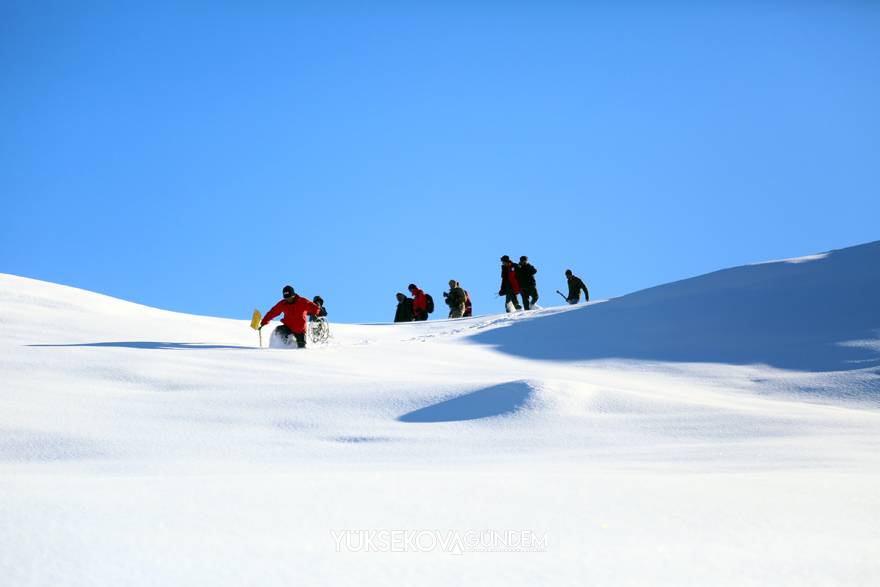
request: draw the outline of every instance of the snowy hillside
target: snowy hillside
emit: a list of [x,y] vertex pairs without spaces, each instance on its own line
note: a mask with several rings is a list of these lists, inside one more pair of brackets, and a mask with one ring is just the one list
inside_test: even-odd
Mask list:
[[158,310],[84,291],[10,275],[0,275],[0,572],[13,585],[178,584],[642,584],[876,584],[880,579],[880,270],[879,242],[807,258],[734,268],[589,305],[405,325],[334,325],[331,343],[302,351],[259,348],[247,321],[193,316]]
[[[615,359],[660,362],[722,363],[732,365],[766,365],[790,371],[827,372],[865,370],[867,385],[839,385],[840,378],[831,378],[828,393],[860,399],[880,400],[880,387],[875,376],[880,369],[880,241],[809,257],[733,268],[627,295],[574,315],[562,315],[521,324],[515,331],[494,330],[479,334],[475,340],[496,346],[506,352],[530,358],[569,361]],[[539,345],[532,342],[549,334],[552,339]],[[860,376],[851,376],[847,382],[862,381]]]

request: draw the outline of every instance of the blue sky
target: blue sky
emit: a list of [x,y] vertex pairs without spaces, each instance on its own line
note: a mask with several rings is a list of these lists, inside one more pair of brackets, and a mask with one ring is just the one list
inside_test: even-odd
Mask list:
[[413,280],[438,298],[452,276],[472,293],[477,313],[498,312],[498,256],[527,254],[537,267],[542,302],[555,304],[569,266],[589,284],[594,297],[607,297],[737,264],[815,252],[880,239],[880,4],[865,2],[675,2],[379,2],[361,3],[231,2],[79,3],[6,1],[0,4],[0,184],[0,271],[72,285],[167,309],[247,319],[254,306],[266,310],[289,282],[303,294],[324,296],[333,319],[346,322],[391,320],[397,293]]

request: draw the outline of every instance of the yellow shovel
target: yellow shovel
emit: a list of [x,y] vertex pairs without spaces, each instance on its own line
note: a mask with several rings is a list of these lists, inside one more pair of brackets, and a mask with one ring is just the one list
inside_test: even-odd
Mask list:
[[255,309],[252,316],[251,327],[259,332],[259,338],[260,348],[262,348],[261,323],[262,316],[259,310]]

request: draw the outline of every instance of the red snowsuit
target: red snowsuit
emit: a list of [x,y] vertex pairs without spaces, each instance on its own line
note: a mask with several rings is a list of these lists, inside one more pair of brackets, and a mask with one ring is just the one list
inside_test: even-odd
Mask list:
[[413,298],[413,314],[418,317],[427,316],[427,299],[424,291],[416,287],[412,292]]
[[316,304],[306,298],[297,295],[292,303],[283,299],[270,309],[261,321],[261,325],[264,326],[277,316],[283,312],[284,316],[280,321],[285,325],[294,333],[299,334],[305,334],[307,327],[307,314],[317,315],[320,311],[320,307]]
[[509,263],[502,267],[501,273],[502,281],[499,295],[512,295],[517,296],[520,292],[520,287],[516,275],[515,264]]

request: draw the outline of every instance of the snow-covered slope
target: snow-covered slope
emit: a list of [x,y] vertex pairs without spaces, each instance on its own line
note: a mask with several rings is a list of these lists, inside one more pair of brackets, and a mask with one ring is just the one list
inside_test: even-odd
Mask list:
[[[878,275],[880,244],[873,243],[807,259],[736,268],[585,306],[405,325],[334,325],[331,343],[303,351],[260,349],[248,322],[176,314],[27,278],[0,274],[0,574],[13,584],[360,584],[402,582],[409,584],[874,583],[880,580],[880,455]],[[541,537],[538,548],[485,552],[430,543],[430,536],[492,536],[509,531]],[[422,531],[421,543],[381,541],[382,531]]]
[[[574,361],[617,359],[657,362],[716,363],[734,365],[767,365],[790,371],[821,372],[862,371],[866,377],[848,377],[846,386],[832,383],[824,392],[865,400],[880,400],[880,304],[880,241],[808,257],[738,267],[637,292],[596,306],[585,312],[555,316],[543,320],[518,323],[516,328],[483,332],[475,339],[518,356],[545,360]],[[823,391],[807,384],[802,391]]]

